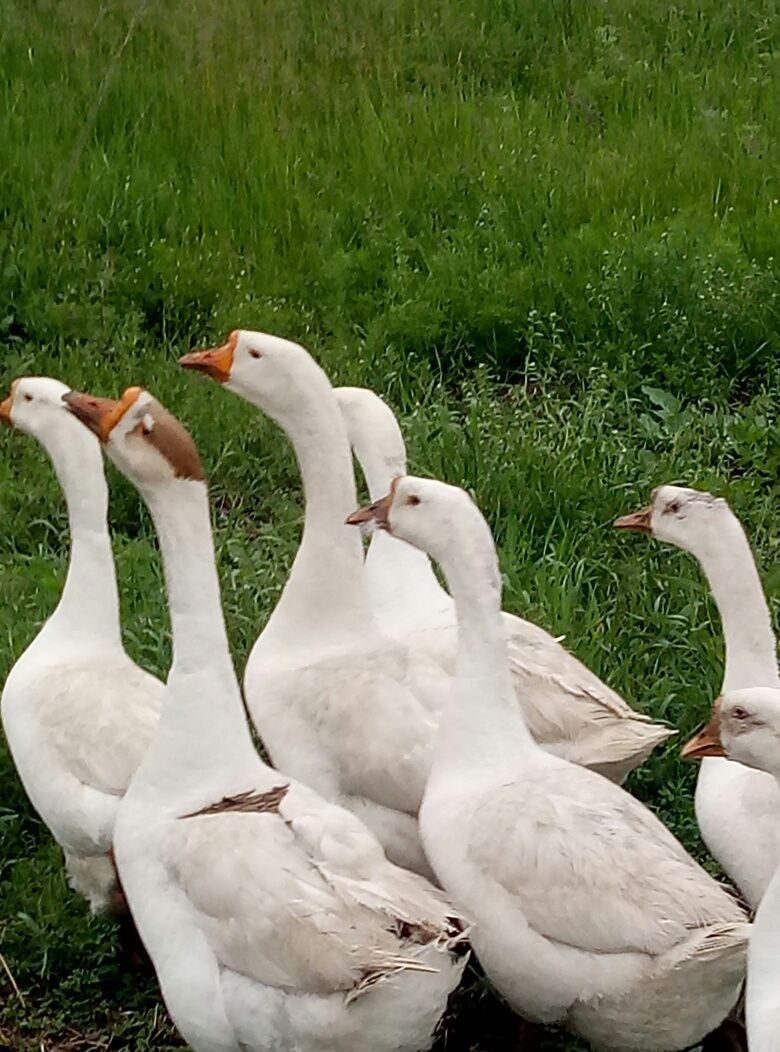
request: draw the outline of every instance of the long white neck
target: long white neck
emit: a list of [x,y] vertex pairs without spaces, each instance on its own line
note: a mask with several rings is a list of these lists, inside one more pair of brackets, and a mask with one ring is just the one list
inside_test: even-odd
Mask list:
[[243,771],[255,772],[260,762],[250,739],[241,695],[232,662],[223,614],[210,523],[207,486],[202,481],[172,480],[140,488],[158,533],[164,567],[173,638],[173,662],[167,683],[165,701],[159,728],[143,768],[145,778],[179,793],[234,777],[240,781]]
[[454,605],[451,598],[439,582],[428,557],[425,553],[383,531],[377,530],[372,536],[365,564],[366,582],[372,601],[382,608],[383,615],[393,622],[398,632],[409,631],[419,628],[453,624],[455,620]]
[[708,535],[692,551],[696,555],[707,578],[721,618],[726,652],[723,691],[755,686],[779,686],[776,646],[769,610],[747,537],[738,519],[729,511],[716,542]]
[[[370,543],[365,565],[366,579],[372,602],[381,604],[386,619],[398,631],[440,623],[450,623],[455,617],[451,598],[440,585],[426,553],[384,531],[375,531]],[[345,400],[344,418],[349,441],[365,478],[372,501],[376,501],[388,494],[393,479],[407,474],[406,448],[401,430],[391,409],[376,395],[368,390],[344,388],[342,396]]]
[[53,636],[70,644],[83,642],[91,646],[121,647],[121,636],[118,593],[111,541],[107,525],[108,493],[101,450],[97,439],[75,420],[66,416],[60,434],[41,440],[51,459],[67,503],[71,545],[69,566],[60,602],[41,633],[49,642]]
[[537,750],[517,704],[510,676],[501,606],[501,580],[493,538],[485,521],[478,513],[461,523],[457,538],[461,543],[449,543],[445,552],[437,553],[456,607],[458,626],[458,645],[456,667],[456,689],[441,721],[437,742],[434,766],[436,772],[455,769],[483,769],[504,759],[529,756]]
[[384,413],[374,415],[371,420],[362,421],[364,426],[354,425],[348,428],[348,437],[364,475],[372,501],[376,501],[387,494],[393,479],[407,474],[406,452],[399,426],[389,408],[377,400]]
[[300,546],[282,596],[261,638],[266,640],[277,631],[303,638],[315,632],[321,643],[339,640],[367,630],[371,623],[363,573],[363,554],[359,531],[345,525],[345,520],[357,504],[351,453],[345,429],[333,390],[324,373],[312,362],[312,367],[296,384],[296,404],[293,410],[274,417],[292,442],[301,473],[305,500],[305,524]]

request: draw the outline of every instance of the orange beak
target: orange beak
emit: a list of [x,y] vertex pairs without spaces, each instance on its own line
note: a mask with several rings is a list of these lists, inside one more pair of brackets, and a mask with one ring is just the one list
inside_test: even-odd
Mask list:
[[14,400],[18,379],[12,381],[10,387],[9,394],[0,404],[0,421],[8,427],[14,427],[11,416],[11,412]]
[[389,530],[389,514],[394,498],[399,479],[398,477],[392,480],[389,493],[384,497],[368,506],[357,509],[344,521],[349,525],[361,525],[374,521],[379,529]]
[[117,400],[98,397],[74,391],[67,392],[62,397],[71,412],[104,443],[108,440],[113,429],[135,401],[143,389],[139,387],[130,387],[124,393],[121,399]]
[[628,529],[648,534],[652,533],[651,519],[652,513],[652,506],[648,506],[638,511],[624,516],[615,520],[613,524],[614,528]]
[[681,758],[691,760],[697,760],[707,757],[723,757],[727,755],[723,747],[720,732],[720,699],[717,699],[713,707],[713,712],[709,723],[683,746],[681,750]]
[[388,529],[389,523],[389,512],[392,502],[393,496],[392,492],[370,505],[358,509],[347,517],[346,524],[353,525],[360,525],[374,521],[379,528]]
[[229,380],[238,339],[238,331],[233,331],[230,335],[228,341],[220,347],[187,354],[180,358],[179,363],[182,367],[201,372],[211,377],[221,384]]
[[11,410],[13,402],[13,395],[11,392],[0,404],[0,421],[8,427],[13,427],[11,416]]

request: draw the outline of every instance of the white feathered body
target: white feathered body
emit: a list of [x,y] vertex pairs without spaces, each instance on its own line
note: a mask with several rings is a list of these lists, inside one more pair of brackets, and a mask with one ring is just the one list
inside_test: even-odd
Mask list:
[[110,908],[117,876],[109,853],[118,805],[154,734],[161,708],[164,685],[132,661],[122,645],[116,576],[107,519],[108,494],[99,440],[69,414],[62,399],[70,390],[64,383],[49,377],[26,377],[14,383],[11,419],[14,426],[36,438],[50,456],[67,503],[70,538],[69,564],[59,603],[9,673],[1,695],[2,720],[12,757],[31,802],[63,850],[71,885],[86,898],[95,912]]
[[368,630],[353,640],[319,649],[313,643],[304,651],[294,642],[284,647],[262,635],[250,656],[246,672],[246,693],[251,716],[276,767],[313,788],[327,799],[344,804],[372,828],[392,861],[424,873],[429,871],[418,840],[417,815],[430,765],[437,726],[452,680],[438,664]]
[[[535,740],[549,751],[572,762],[585,765],[619,783],[648,757],[655,747],[674,733],[633,709],[544,629],[505,611],[503,618],[514,691],[524,718]],[[436,662],[449,673],[454,674],[457,645],[457,618],[453,599],[439,582],[426,553],[381,530],[373,535],[365,561],[365,581],[375,619],[382,631],[409,648],[411,652]],[[356,388],[339,388],[336,393],[351,444],[364,473],[374,502],[387,494],[393,478],[406,475],[406,452],[402,433],[391,409],[372,391]]]
[[[722,693],[753,687],[780,689],[776,642],[771,616],[751,547],[741,523],[724,500],[702,491],[663,485],[654,491],[649,511],[650,528],[654,537],[690,552],[697,559],[710,586],[721,619],[725,648]],[[757,908],[780,863],[780,790],[772,775],[715,757],[705,757],[701,762],[695,797],[695,813],[706,847],[753,908]]]
[[[503,616],[506,633],[509,665],[516,696],[531,734],[548,752],[593,770],[619,783],[648,757],[657,746],[673,735],[674,731],[637,712],[546,631],[506,611]],[[457,624],[420,628],[402,639],[411,651],[438,661],[445,670],[454,672],[457,649]]]
[[[353,1052],[416,1052],[430,1047],[435,1027],[463,970],[462,926],[447,898],[426,881],[389,864],[377,839],[351,814],[265,764],[256,753],[248,729],[225,630],[209,518],[208,495],[202,479],[183,477],[160,464],[157,446],[139,447],[132,416],[125,423],[134,478],[139,476],[160,538],[173,632],[173,659],[158,730],[120,806],[113,843],[117,867],[134,922],[155,968],[164,1000],[179,1031],[195,1052]],[[190,438],[167,413],[158,426],[181,445]]]
[[467,775],[460,771],[431,778],[420,815],[423,842],[443,885],[475,919],[471,943],[492,981],[517,1011],[531,1020],[564,1023],[601,1048],[624,1051],[683,1050],[717,1027],[738,998],[745,972],[749,924],[734,900],[692,860],[668,830],[636,800],[596,774],[538,752],[530,764],[499,763]]
[[780,792],[774,778],[765,772],[748,769],[724,759],[709,756],[703,764],[697,781],[695,797],[695,813],[701,836],[710,851],[753,909],[759,905],[776,872],[780,853]]
[[238,777],[229,797],[245,793],[283,797],[267,811],[227,811],[183,817],[211,804],[208,787],[176,800],[162,800],[143,783],[132,787],[121,809],[114,842],[117,862],[134,919],[155,966],[165,1002],[178,1028],[195,1052],[361,1052],[369,1045],[374,1052],[428,1049],[448,997],[462,973],[466,957],[450,950],[460,937],[448,901],[421,878],[388,864],[377,840],[345,810],[323,802],[309,790],[258,764],[256,775],[249,782]]
[[16,663],[8,677],[2,695],[2,721],[9,747],[26,794],[64,852],[71,885],[88,900],[94,912],[108,908],[116,882],[114,867],[108,857],[118,805],[154,733],[162,700],[163,685],[135,664],[121,648],[89,648],[85,642],[80,654],[76,643],[54,647],[43,633]]
[[[543,628],[505,611],[503,615],[509,665],[516,697],[533,738],[549,752],[597,771],[618,783],[647,758],[656,746],[675,733],[635,710]],[[366,559],[366,582],[380,628],[419,659],[433,662],[454,676],[458,638],[455,604],[436,578],[426,554],[381,531],[373,536]]]

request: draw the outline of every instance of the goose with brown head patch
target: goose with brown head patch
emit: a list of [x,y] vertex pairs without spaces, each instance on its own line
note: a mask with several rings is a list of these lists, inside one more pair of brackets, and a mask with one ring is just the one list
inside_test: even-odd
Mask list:
[[109,856],[118,805],[155,731],[164,686],[130,659],[122,645],[116,577],[107,521],[108,494],[99,444],[68,414],[62,401],[68,386],[50,377],[25,377],[15,381],[0,408],[0,416],[8,425],[37,439],[51,459],[67,503],[71,547],[68,571],[60,601],[38,634],[12,668],[2,693],[2,720],[11,753],[31,802],[62,848],[71,885],[86,898],[94,912],[110,912],[116,891],[116,874]]
[[[720,614],[726,650],[722,688],[724,692],[754,686],[780,688],[775,639],[765,595],[745,531],[725,500],[695,489],[664,485],[654,490],[650,505],[640,512],[617,519],[615,527],[646,533],[696,556],[707,579]],[[713,755],[703,760],[697,781],[695,800],[696,819],[708,849],[754,908],[758,905],[780,862],[780,790],[772,778],[760,771],[752,771]]]
[[428,1048],[450,993],[463,969],[461,924],[446,897],[423,879],[389,864],[378,841],[354,816],[264,763],[254,749],[231,659],[223,616],[211,532],[207,488],[195,445],[183,426],[147,392],[133,387],[115,402],[73,393],[65,399],[72,412],[103,441],[109,457],[141,493],[150,510],[160,540],[173,630],[173,662],[166,686],[160,727],[122,804],[116,826],[115,857],[128,901],[156,970],[166,1005],[181,1034],[196,1052],[365,1052],[410,1052]]

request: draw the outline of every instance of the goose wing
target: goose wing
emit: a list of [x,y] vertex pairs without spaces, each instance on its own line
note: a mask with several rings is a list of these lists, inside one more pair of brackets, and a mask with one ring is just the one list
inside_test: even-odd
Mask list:
[[550,939],[593,953],[641,952],[654,955],[666,952],[696,929],[746,920],[734,900],[694,861],[661,822],[639,802],[599,776],[571,765],[555,765],[541,774],[507,783],[478,806],[471,817],[468,840],[471,859],[487,878],[508,892],[532,929]]
[[283,784],[272,791],[252,795],[240,806],[225,804],[180,819],[169,847],[167,866],[172,880],[185,895],[219,963],[264,984],[315,993],[353,992],[396,970],[419,968],[418,953],[433,941],[459,937],[446,901],[426,882],[389,865],[377,841],[346,811],[320,802],[301,787],[288,794]]
[[61,762],[82,783],[104,793],[120,796],[124,793],[153,736],[160,712],[164,687],[160,681],[127,659],[127,661],[103,662],[61,670],[49,669],[39,687],[47,702],[41,709],[41,730],[51,748],[60,756]]

